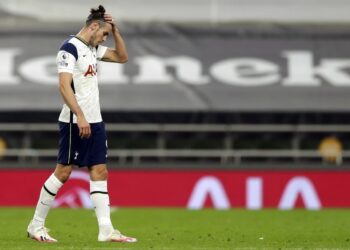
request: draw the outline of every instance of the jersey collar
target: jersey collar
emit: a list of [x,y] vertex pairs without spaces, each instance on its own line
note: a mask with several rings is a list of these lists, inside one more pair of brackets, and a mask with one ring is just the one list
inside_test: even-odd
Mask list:
[[83,43],[87,46],[90,47],[90,46],[86,41],[81,38],[77,36],[74,36],[74,37]]

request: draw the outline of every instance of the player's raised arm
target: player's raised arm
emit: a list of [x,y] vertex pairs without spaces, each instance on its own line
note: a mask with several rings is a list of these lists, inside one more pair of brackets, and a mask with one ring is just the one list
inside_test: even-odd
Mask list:
[[86,121],[84,114],[77,102],[77,101],[71,86],[72,80],[72,74],[67,72],[62,72],[60,73],[59,74],[59,89],[62,96],[65,102],[72,112],[76,115],[77,119],[77,122],[79,130],[79,135],[83,138],[88,138],[91,134],[90,124]]
[[124,40],[123,39],[114,21],[113,17],[109,14],[105,14],[104,16],[105,22],[110,24],[112,27],[111,33],[113,37],[115,46],[115,48],[108,48],[102,59],[102,61],[112,62],[121,63],[126,63],[128,60],[128,55]]

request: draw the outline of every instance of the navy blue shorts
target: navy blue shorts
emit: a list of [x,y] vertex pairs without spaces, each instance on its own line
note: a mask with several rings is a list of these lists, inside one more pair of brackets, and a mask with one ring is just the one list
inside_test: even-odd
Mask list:
[[105,129],[105,126],[103,122],[90,124],[91,130],[91,134],[89,138],[84,138],[82,139],[79,135],[79,129],[77,124],[59,122],[59,149],[57,163],[64,165],[76,165],[80,167],[88,167],[99,164],[105,164],[107,157],[107,137]]

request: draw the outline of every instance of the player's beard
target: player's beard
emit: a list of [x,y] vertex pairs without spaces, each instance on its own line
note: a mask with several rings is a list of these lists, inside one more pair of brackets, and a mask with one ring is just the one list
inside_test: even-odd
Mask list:
[[92,47],[96,47],[98,44],[97,40],[96,39],[96,35],[99,29],[95,31],[92,35],[90,40],[90,44]]

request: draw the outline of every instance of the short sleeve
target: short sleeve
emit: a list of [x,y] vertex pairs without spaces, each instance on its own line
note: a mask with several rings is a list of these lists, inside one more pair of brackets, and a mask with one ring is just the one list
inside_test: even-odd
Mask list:
[[102,59],[104,56],[108,48],[105,46],[99,45],[97,48],[97,53],[96,51],[97,55],[97,60],[102,60]]
[[56,61],[58,72],[59,73],[64,72],[73,73],[74,67],[78,57],[76,48],[73,44],[69,43],[64,43],[61,47],[57,55]]

